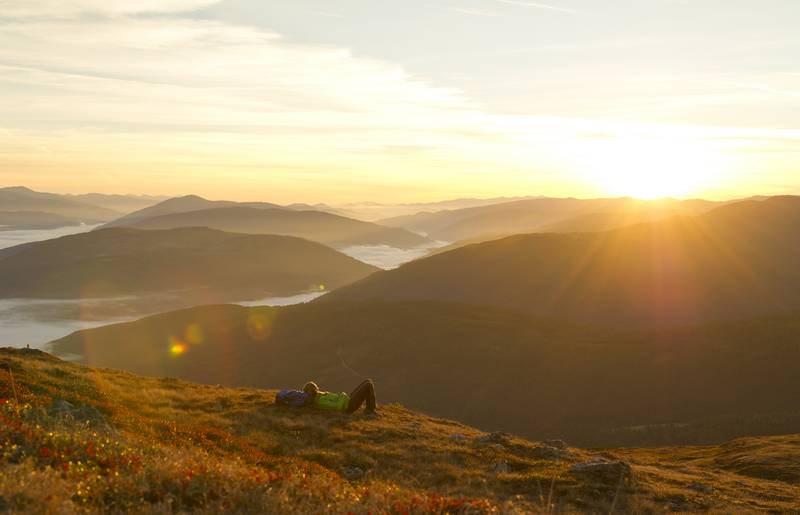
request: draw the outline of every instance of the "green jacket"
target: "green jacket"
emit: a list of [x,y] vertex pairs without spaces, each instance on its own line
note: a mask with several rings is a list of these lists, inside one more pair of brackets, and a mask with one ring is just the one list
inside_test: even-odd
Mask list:
[[349,403],[349,395],[345,393],[320,392],[313,400],[314,407],[321,409],[339,411],[346,411]]

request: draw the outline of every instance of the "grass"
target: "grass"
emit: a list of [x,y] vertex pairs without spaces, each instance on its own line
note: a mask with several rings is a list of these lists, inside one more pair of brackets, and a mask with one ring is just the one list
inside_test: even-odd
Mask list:
[[[800,502],[800,437],[742,439],[721,446],[593,451],[570,448],[558,453],[554,447],[505,435],[490,435],[458,423],[414,413],[399,405],[382,405],[379,420],[274,406],[274,391],[201,385],[167,378],[147,378],[114,370],[94,369],[66,363],[39,351],[0,349],[0,508],[14,512],[71,513],[113,512],[282,513],[465,513],[627,512],[702,511],[722,512],[768,510],[790,513]],[[572,465],[601,457],[626,460],[632,467],[631,476],[607,479],[571,473]],[[75,409],[58,410],[65,400]]]

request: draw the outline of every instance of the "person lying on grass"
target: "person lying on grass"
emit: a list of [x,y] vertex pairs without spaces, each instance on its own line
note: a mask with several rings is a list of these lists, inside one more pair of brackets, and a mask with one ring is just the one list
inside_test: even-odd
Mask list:
[[367,379],[358,385],[349,395],[343,392],[337,393],[322,391],[315,382],[309,381],[303,387],[302,391],[294,390],[282,390],[276,396],[275,403],[293,407],[312,406],[319,409],[344,412],[349,414],[353,413],[365,404],[365,415],[376,416],[376,398],[373,380]]

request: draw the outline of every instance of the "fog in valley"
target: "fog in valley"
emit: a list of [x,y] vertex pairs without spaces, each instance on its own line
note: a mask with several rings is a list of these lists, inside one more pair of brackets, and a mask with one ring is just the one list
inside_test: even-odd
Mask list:
[[[195,305],[191,302],[183,303],[178,293],[172,295],[130,296],[114,298],[89,298],[77,300],[47,299],[0,299],[0,340],[6,345],[17,347],[47,348],[47,343],[76,331],[121,322],[129,321],[168,310]],[[353,246],[341,249],[342,253],[366,263],[388,270],[396,268],[405,263],[424,256],[445,243],[436,242],[411,249],[400,249],[384,245]],[[99,225],[82,225],[43,230],[12,230],[0,231],[0,249],[28,243],[47,240],[91,231]],[[305,292],[284,296],[265,296],[261,298],[229,302],[245,306],[285,306],[309,302],[328,292],[322,290]]]
[[4,230],[0,226],[0,249],[6,248],[35,241],[41,241],[90,231],[98,225],[77,225],[75,226],[70,226],[44,230]]

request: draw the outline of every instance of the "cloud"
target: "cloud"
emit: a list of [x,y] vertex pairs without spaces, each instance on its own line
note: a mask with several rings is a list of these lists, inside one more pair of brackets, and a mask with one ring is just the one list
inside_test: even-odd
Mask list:
[[[384,181],[373,173],[379,169],[412,184],[422,169],[435,170],[443,182],[455,180],[460,170],[487,166],[493,143],[475,144],[478,139],[462,135],[466,128],[486,136],[484,113],[458,90],[436,86],[412,75],[397,65],[355,55],[343,48],[294,44],[272,32],[220,22],[173,17],[120,17],[24,18],[0,24],[0,165],[3,182],[38,175],[77,175],[94,183],[135,174],[154,191],[187,190],[181,184],[189,172],[202,183],[228,187],[250,183],[278,184],[296,199],[309,197],[301,193],[324,183],[324,178],[337,174],[336,188],[357,189]],[[422,144],[438,149],[442,153],[419,161],[419,172],[407,169],[407,161],[363,151],[378,148],[410,148]],[[450,164],[448,156],[459,156],[458,164]]]
[[498,15],[492,12],[480,9],[468,8],[452,6],[442,6],[446,9],[455,12],[472,16],[487,17],[494,17]]
[[554,11],[571,14],[578,14],[580,11],[573,9],[567,8],[546,4],[531,2],[520,0],[491,0],[495,2],[537,9],[540,9]]
[[222,0],[21,0],[0,0],[0,18],[37,17],[70,17],[85,14],[118,15],[126,15],[146,13],[171,13],[192,11],[208,7]]
[[322,11],[313,11],[312,14],[319,16],[333,18],[344,18],[346,17],[342,14],[337,13]]
[[[493,114],[457,89],[440,87],[390,63],[353,54],[343,47],[296,44],[272,32],[251,27],[166,14],[210,5],[208,0],[141,1],[135,4],[83,0],[79,2],[13,2],[18,17],[5,13],[0,33],[0,181],[55,189],[57,180],[120,191],[120,184],[148,184],[148,191],[176,193],[192,190],[217,197],[264,198],[280,201],[320,199],[359,200],[369,196],[380,201],[390,197],[445,194],[498,195],[523,188],[542,194],[563,194],[565,184],[581,184],[581,178],[564,162],[591,142],[585,134],[619,135],[671,131],[697,139],[714,135],[753,136],[756,130],[727,131],[718,128],[646,126],[583,118],[599,94],[615,99],[631,92],[593,86],[591,99],[577,104],[572,118],[565,118],[565,98],[585,93],[585,84],[575,84],[574,74],[553,80],[538,95],[538,114],[548,105],[561,116]],[[770,131],[768,135],[800,140],[800,133]],[[131,16],[158,8],[163,16]],[[659,88],[675,96],[676,83]],[[781,91],[795,91],[791,76]],[[667,96],[657,102],[660,110],[668,107]],[[559,184],[546,179],[558,172]],[[569,189],[576,196],[586,190]],[[76,15],[93,11],[95,16]]]

